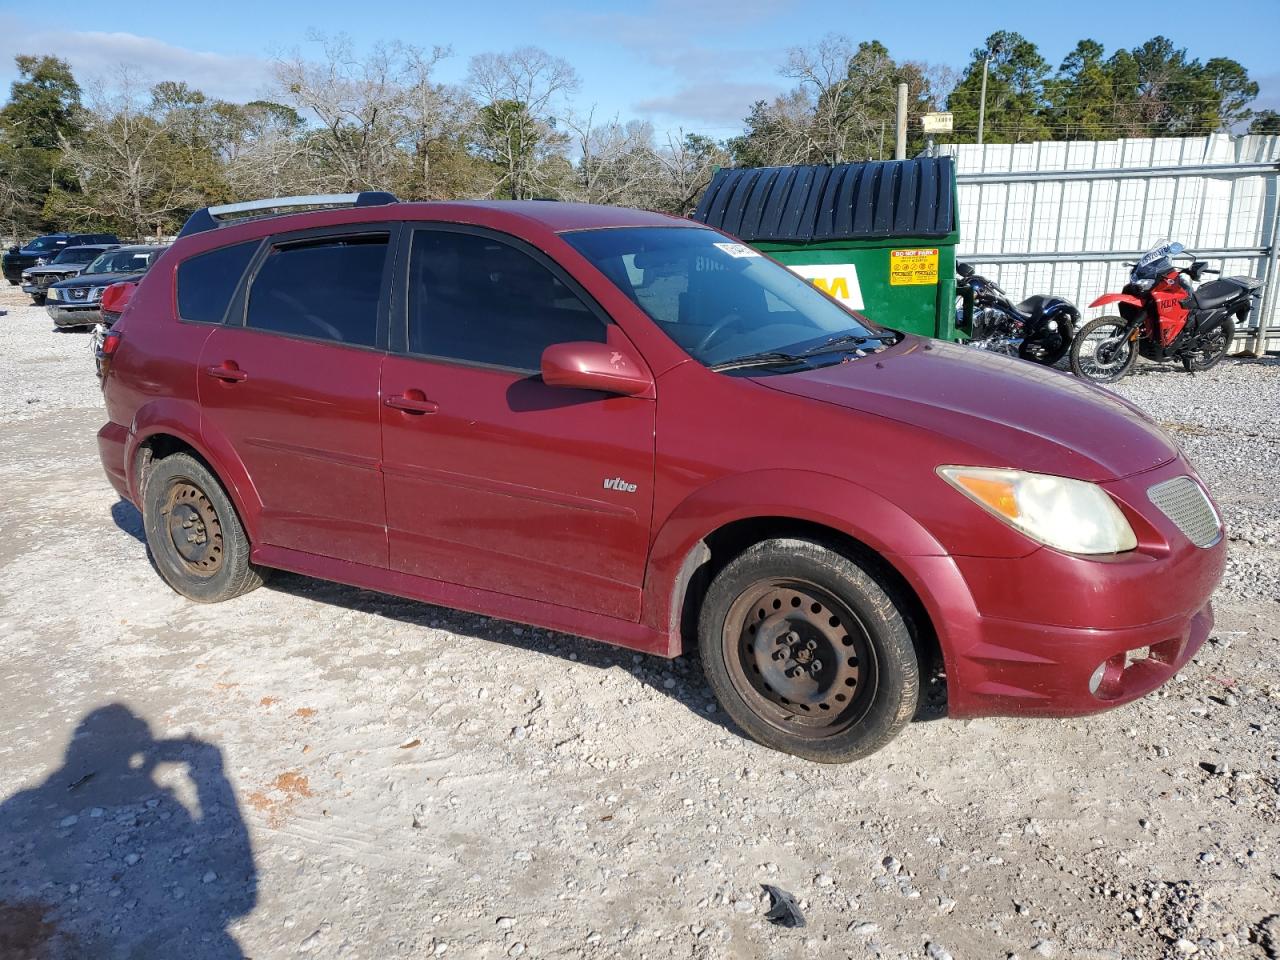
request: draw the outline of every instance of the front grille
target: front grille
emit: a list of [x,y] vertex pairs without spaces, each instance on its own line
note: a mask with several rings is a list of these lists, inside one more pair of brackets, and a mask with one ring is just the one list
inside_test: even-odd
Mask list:
[[1182,476],[1150,487],[1147,492],[1152,503],[1166,515],[1190,541],[1200,547],[1210,547],[1220,539],[1222,529],[1220,519],[1201,486],[1190,477]]
[[81,300],[85,300],[89,292],[88,288],[80,287],[78,288],[72,288],[70,291],[70,295],[72,299]]

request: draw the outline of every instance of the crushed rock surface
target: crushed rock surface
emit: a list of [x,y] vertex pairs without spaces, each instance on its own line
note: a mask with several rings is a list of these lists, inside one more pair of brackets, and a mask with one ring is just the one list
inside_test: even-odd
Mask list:
[[[827,768],[777,754],[744,740],[716,708],[696,662],[643,657],[579,639],[286,574],[233,603],[200,607],[173,594],[149,568],[135,508],[118,501],[101,472],[93,436],[104,417],[84,333],[59,333],[11,287],[0,290],[0,455],[0,899],[0,957],[232,957],[1059,958],[1272,957],[1280,950],[1280,496],[1280,361],[1232,361],[1196,378],[1147,365],[1117,388],[1171,430],[1203,472],[1229,522],[1231,557],[1212,640],[1176,680],[1145,700],[1096,717],[1064,720],[919,721],[882,752],[859,764]],[[793,894],[808,924],[791,930],[768,924],[766,883]]]

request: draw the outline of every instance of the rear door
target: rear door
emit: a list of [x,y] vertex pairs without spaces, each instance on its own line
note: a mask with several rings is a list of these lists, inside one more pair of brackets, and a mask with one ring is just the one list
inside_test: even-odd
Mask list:
[[541,350],[554,343],[586,340],[630,347],[620,330],[570,277],[544,255],[503,234],[468,227],[430,226],[405,231],[404,314],[397,312],[397,349],[388,356],[382,374],[383,453],[391,568],[411,574],[632,620],[639,616],[652,501],[655,401],[547,386],[538,374]]
[[204,346],[199,367],[200,397],[206,422],[232,444],[249,474],[262,505],[258,536],[265,542],[311,554],[385,567],[387,562],[384,498],[380,472],[379,380],[386,339],[389,285],[397,225],[361,225],[278,236],[265,243],[255,256],[246,285],[225,324],[215,329]]

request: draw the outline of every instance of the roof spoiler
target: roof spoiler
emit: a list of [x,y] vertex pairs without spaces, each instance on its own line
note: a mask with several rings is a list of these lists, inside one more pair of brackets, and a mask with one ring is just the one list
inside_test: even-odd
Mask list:
[[313,195],[282,197],[211,206],[197,210],[188,219],[179,233],[178,238],[209,231],[227,225],[248,220],[296,212],[301,208],[332,207],[364,207],[385,205],[398,202],[398,197],[386,191],[363,191],[357,193]]

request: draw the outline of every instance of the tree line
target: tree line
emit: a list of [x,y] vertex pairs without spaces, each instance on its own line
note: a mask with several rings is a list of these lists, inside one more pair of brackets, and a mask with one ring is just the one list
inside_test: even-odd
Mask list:
[[[314,35],[308,56],[299,52],[273,61],[268,96],[244,104],[215,99],[175,78],[152,83],[128,66],[84,88],[65,61],[50,55],[17,56],[18,76],[0,113],[0,224],[14,235],[54,228],[109,230],[129,236],[172,234],[197,207],[257,197],[386,189],[405,199],[548,197],[689,213],[718,166],[845,162],[891,155],[897,84],[908,84],[910,117],[945,108],[954,113],[956,141],[971,141],[976,131],[982,69],[988,67],[986,142],[1194,135],[1244,127],[1258,133],[1280,133],[1280,115],[1249,109],[1259,89],[1240,64],[1222,57],[1200,63],[1162,37],[1109,55],[1096,41],[1082,40],[1055,71],[1020,34],[999,31],[975,52],[963,71],[892,57],[884,44],[832,35],[790,51],[778,72],[794,85],[783,95],[750,106],[742,134],[724,141],[682,130],[659,138],[649,123],[604,116],[579,104],[580,79],[570,63],[535,47],[473,56],[459,85],[438,81],[439,67],[452,50],[393,41],[358,52],[347,37]],[[915,154],[924,144],[915,122],[908,149]]]

